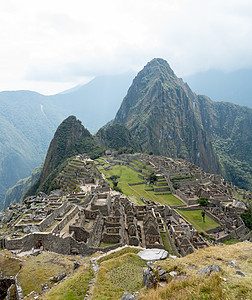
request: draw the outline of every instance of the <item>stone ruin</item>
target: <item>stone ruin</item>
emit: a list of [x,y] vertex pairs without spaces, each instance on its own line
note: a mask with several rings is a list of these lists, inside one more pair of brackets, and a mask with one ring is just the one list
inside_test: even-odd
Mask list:
[[[8,228],[0,233],[0,247],[21,251],[31,250],[33,248],[43,247],[43,249],[64,254],[79,254],[86,256],[99,251],[105,252],[123,245],[139,246],[145,248],[164,249],[164,241],[169,244],[170,250],[175,255],[184,256],[194,251],[209,246],[208,242],[199,234],[195,228],[173,208],[148,200],[142,199],[146,205],[136,205],[123,194],[112,191],[109,185],[92,162],[85,157],[79,157],[86,170],[90,170],[92,180],[81,182],[83,191],[64,194],[60,191],[52,193],[48,196],[42,193],[35,197],[29,197],[21,204],[15,205],[0,215],[0,221]],[[189,199],[208,196],[212,205],[204,209],[206,213],[220,224],[219,228],[208,233],[215,234],[221,229],[226,234],[216,239],[220,241],[232,237],[242,237],[246,232],[246,227],[234,208],[229,205],[232,198],[232,185],[228,184],[219,176],[204,173],[201,169],[187,162],[160,157],[139,154],[133,157],[147,164],[148,171],[157,173],[161,184],[165,181],[170,191],[182,199],[190,210]],[[127,165],[132,157],[123,155],[116,163]],[[146,169],[142,169],[139,175],[143,176]],[[178,185],[178,189],[174,189],[174,183]],[[183,199],[183,192],[187,199]],[[82,164],[75,162],[78,166]]]

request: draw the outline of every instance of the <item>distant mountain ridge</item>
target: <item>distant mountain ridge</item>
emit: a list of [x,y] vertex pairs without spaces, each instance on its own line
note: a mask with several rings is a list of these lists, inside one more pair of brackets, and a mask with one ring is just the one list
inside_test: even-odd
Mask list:
[[184,77],[184,79],[197,94],[206,95],[215,101],[225,101],[232,102],[239,105],[246,106],[252,108],[252,87],[251,83],[252,73],[252,69],[241,69],[236,71],[230,72],[224,72],[217,70],[209,70],[205,72],[196,73],[196,74]]
[[122,100],[126,93],[135,75],[135,74],[131,72],[117,75],[110,75],[97,77],[88,83],[70,90],[50,97],[51,102],[58,107],[63,107],[67,113],[66,116],[71,114],[76,116],[91,133],[94,133],[107,122],[112,119],[119,108]]
[[48,99],[47,97],[37,93],[28,91],[18,91],[14,92],[1,92],[0,95],[0,178],[0,209],[7,189],[15,185],[18,180],[29,176],[35,167],[37,167],[43,160],[50,141],[57,125],[61,120],[61,114],[60,109],[56,108]]

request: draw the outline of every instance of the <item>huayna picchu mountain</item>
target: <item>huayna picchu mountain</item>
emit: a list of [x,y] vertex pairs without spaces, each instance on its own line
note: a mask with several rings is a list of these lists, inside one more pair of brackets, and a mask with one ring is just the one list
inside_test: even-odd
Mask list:
[[178,78],[165,60],[158,58],[148,63],[136,76],[113,121],[105,127],[105,131],[116,124],[122,124],[126,126],[143,151],[152,152],[157,155],[164,155],[177,158],[184,158],[200,166],[208,172],[221,173],[226,179],[231,180],[242,188],[252,189],[252,172],[251,167],[252,153],[251,149],[252,141],[252,110],[247,108],[229,103],[215,102],[204,96],[199,96],[192,92],[190,88],[182,79]]
[[209,172],[219,172],[220,168],[216,155],[208,136],[202,127],[199,119],[194,109],[197,105],[196,98],[187,85],[175,75],[173,71],[165,60],[161,59],[154,59],[144,67],[144,69],[138,74],[124,99],[120,108],[115,117],[113,124],[120,123],[125,124],[132,134],[140,143],[143,149],[158,155],[164,155],[183,158],[189,160],[202,167]]
[[54,188],[54,180],[63,167],[67,164],[67,159],[72,157],[78,154],[86,153],[89,157],[94,158],[98,157],[102,154],[104,150],[101,145],[97,142],[87,129],[81,124],[81,121],[77,120],[75,116],[70,116],[62,122],[57,129],[51,142],[48,150],[42,171],[40,176],[38,180],[28,191],[25,196],[34,194],[39,191],[47,192]]

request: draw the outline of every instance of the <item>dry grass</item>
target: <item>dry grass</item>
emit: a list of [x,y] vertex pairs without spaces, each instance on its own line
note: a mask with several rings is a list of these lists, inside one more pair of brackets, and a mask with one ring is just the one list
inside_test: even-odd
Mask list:
[[3,276],[15,276],[18,272],[20,268],[20,265],[22,262],[13,258],[12,259],[13,255],[12,255],[6,251],[1,251],[0,254],[0,271],[1,271]]
[[[169,282],[165,287],[154,290],[147,291],[143,290],[140,299],[252,299],[252,288],[251,284],[252,280],[252,244],[247,242],[246,242],[228,246],[211,247],[197,251],[192,254],[182,258],[170,260],[168,259],[158,264],[168,272],[174,271],[186,277],[183,279]],[[197,271],[204,267],[215,263],[219,265],[222,269],[220,273],[214,273],[210,276],[198,276]],[[230,260],[236,260],[238,268],[245,273],[246,277],[235,277],[236,269],[227,262]]]
[[208,299],[221,300],[228,299],[226,292],[224,289],[223,283],[220,277],[216,273],[204,278],[199,282],[199,277],[194,276],[188,279],[182,280],[173,281],[167,284],[167,286],[159,288],[155,290],[153,289],[149,291],[144,290],[138,300],[149,299],[155,300],[164,299],[189,300],[204,299]]
[[19,280],[23,289],[24,295],[28,294],[32,291],[41,292],[41,284],[45,283],[50,277],[57,275],[64,272],[69,273],[72,271],[74,262],[77,260],[77,257],[57,254],[53,253],[46,253],[46,252],[34,257],[33,257],[24,262],[21,271],[19,275]]
[[44,294],[42,296],[40,299],[45,300],[75,300],[84,299],[85,296],[87,291],[89,282],[93,278],[94,274],[94,273],[91,267],[90,267],[86,264],[85,264],[79,268],[73,275],[54,287],[50,290]]

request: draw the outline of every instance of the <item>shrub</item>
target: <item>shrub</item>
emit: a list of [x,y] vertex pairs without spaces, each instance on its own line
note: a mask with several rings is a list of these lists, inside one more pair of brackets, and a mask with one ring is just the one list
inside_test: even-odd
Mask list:
[[196,201],[202,206],[207,206],[209,203],[209,199],[207,198],[201,197],[203,198],[200,198]]

